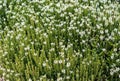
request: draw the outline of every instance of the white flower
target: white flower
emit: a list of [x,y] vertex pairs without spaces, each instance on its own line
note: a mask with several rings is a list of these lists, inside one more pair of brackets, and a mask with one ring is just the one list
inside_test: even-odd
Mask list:
[[34,43],[35,42],[31,42],[32,46]]
[[51,48],[50,51],[50,52],[55,51],[55,48]]
[[76,32],[79,33],[79,29],[77,29]]
[[46,65],[45,61],[43,64],[43,67],[47,66]]
[[111,59],[114,59],[114,55],[113,56],[112,54]]
[[71,75],[73,72],[74,71],[70,71]]
[[45,41],[42,43],[45,45],[48,43]]
[[112,71],[111,70],[110,75],[113,75],[115,73]]
[[2,5],[0,5],[0,9],[2,9]]
[[63,81],[62,77],[60,77],[56,79],[58,80],[56,81]]
[[70,63],[69,61],[66,65],[66,67],[70,67]]
[[108,20],[105,20],[105,26],[108,26],[109,24]]
[[8,53],[6,50],[3,55],[4,56],[6,56]]
[[116,53],[117,49],[118,48],[114,48],[113,52],[114,50]]
[[70,79],[70,76],[66,76],[66,79]]
[[106,21],[107,20],[105,16],[103,17],[103,21]]
[[29,55],[28,54],[28,52],[25,52],[25,56]]
[[62,62],[62,60],[59,60],[60,65]]
[[113,21],[111,16],[110,18],[109,16],[109,22],[111,23]]
[[116,62],[120,62],[120,59],[117,59]]
[[62,73],[65,73],[65,69],[62,69]]
[[63,45],[63,42],[59,42],[60,45]]
[[120,69],[118,66],[115,70],[115,72],[118,72]]
[[82,43],[85,43],[85,40],[82,40]]
[[96,29],[100,29],[100,25],[95,26],[98,28]]
[[2,2],[3,1],[0,1],[0,5]]
[[34,53],[34,56],[37,56],[37,53]]
[[7,72],[10,72],[10,69],[7,69]]
[[102,30],[99,31],[101,32],[99,33],[104,34],[104,31]]
[[51,43],[52,46],[55,46],[55,43]]
[[57,3],[56,6],[59,7],[60,7],[60,3]]
[[88,0],[83,0],[84,2],[88,2]]
[[105,49],[104,47],[102,50],[103,52],[107,50]]
[[57,64],[58,62],[58,60],[54,60],[54,64]]
[[26,51],[30,49],[31,48],[28,46],[23,49]]
[[44,37],[48,37],[47,33],[44,33],[43,35]]
[[85,52],[85,49],[82,49],[83,52]]
[[11,81],[7,79],[6,81]]
[[105,33],[108,33],[108,29],[107,30],[106,28]]
[[100,35],[100,40],[103,40],[104,38],[104,36]]
[[5,76],[8,78],[11,76],[8,74]]
[[22,43],[21,46],[24,46],[24,43]]
[[30,77],[28,81],[32,81],[32,79]]
[[19,38],[23,35],[19,34],[16,36],[17,41],[19,39],[21,39]]

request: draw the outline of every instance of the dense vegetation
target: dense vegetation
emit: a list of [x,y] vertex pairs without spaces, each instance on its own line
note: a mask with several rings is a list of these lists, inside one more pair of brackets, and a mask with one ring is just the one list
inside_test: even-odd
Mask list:
[[8,81],[120,81],[120,5],[118,2],[109,0],[0,0],[0,73],[1,77]]

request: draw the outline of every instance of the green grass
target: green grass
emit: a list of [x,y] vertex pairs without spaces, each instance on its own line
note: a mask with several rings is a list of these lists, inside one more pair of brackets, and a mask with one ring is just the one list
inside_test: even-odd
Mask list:
[[11,0],[6,0],[7,2],[3,0],[0,3],[0,74],[5,80],[14,81],[120,81],[120,36],[119,38],[120,32],[120,4],[117,2],[111,2],[110,0],[106,1],[96,0],[90,1],[92,0],[79,0],[76,3],[75,0],[55,0],[57,1],[51,0],[43,0],[37,1],[21,0],[20,2],[15,0],[9,1]]

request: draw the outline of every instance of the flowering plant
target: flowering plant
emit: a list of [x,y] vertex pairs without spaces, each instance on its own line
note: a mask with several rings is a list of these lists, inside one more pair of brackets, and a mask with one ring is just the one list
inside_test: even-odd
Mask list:
[[120,36],[119,38],[120,32],[120,5],[117,1],[105,0],[46,0],[1,0],[0,3],[0,75],[7,81],[67,81],[65,80],[72,81],[119,81],[120,79]]

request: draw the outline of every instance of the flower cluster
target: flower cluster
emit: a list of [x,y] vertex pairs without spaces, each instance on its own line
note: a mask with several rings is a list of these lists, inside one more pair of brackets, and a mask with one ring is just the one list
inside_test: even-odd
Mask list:
[[120,32],[120,6],[118,2],[109,0],[51,0],[15,0],[11,1],[7,0],[2,0],[0,3],[0,75],[2,75],[6,81],[47,81],[64,81],[68,80],[75,81],[97,81],[95,80],[102,81],[107,80],[112,81],[114,80],[119,81],[120,79],[120,36],[119,38]]

